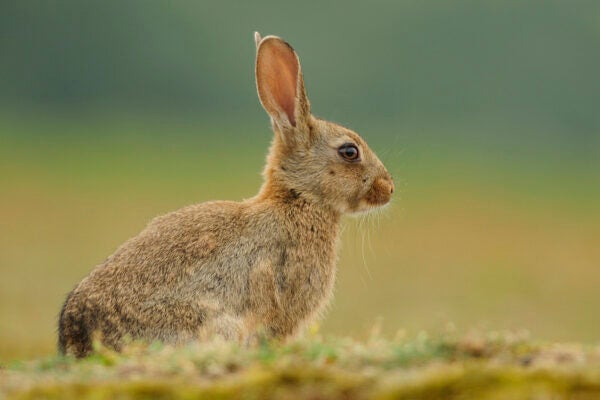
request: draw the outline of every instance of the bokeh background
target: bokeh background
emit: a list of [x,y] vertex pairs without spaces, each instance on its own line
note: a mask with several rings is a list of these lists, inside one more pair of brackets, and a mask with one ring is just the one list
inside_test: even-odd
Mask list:
[[443,329],[450,322],[460,329],[528,329],[540,340],[600,341],[600,3],[596,1],[409,1],[283,2],[279,1],[225,2],[130,0],[126,1],[9,1],[0,1],[0,360],[46,355],[55,352],[56,318],[65,295],[86,274],[129,237],[139,232],[150,218],[188,204],[213,199],[241,199],[253,196],[261,182],[260,172],[271,136],[268,120],[255,94],[253,30],[284,37],[299,51],[314,114],[347,125],[362,134],[394,174],[399,189],[391,206],[373,216],[345,219],[336,298],[320,329],[325,333],[361,336],[379,319],[385,332]]

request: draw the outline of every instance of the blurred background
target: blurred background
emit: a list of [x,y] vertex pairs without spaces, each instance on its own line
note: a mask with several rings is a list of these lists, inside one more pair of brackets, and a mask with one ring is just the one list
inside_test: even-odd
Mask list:
[[126,239],[138,233],[151,218],[188,204],[213,199],[241,200],[256,194],[271,131],[255,92],[253,31],[282,36],[299,52],[314,114],[358,130],[392,171],[399,189],[391,206],[374,216],[345,219],[336,298],[320,329],[327,334],[362,335],[380,319],[385,332],[439,330],[451,322],[459,329],[528,329],[539,340],[600,341],[600,5],[598,1],[398,1],[296,2],[293,6],[280,1],[221,2],[132,0],[128,1],[7,1],[0,2],[0,361],[55,353],[57,315],[67,292]]

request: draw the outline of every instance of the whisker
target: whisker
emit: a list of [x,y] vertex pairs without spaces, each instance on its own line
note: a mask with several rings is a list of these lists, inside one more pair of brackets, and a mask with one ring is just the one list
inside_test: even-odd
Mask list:
[[362,239],[361,246],[361,252],[362,256],[363,266],[370,280],[372,281],[372,276],[366,260],[365,253],[365,236],[364,229],[361,229],[361,235]]

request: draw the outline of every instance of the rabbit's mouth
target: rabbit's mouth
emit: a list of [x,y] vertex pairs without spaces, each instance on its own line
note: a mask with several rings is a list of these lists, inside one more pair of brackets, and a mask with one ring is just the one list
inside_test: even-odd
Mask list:
[[384,206],[388,204],[394,191],[394,184],[392,178],[387,176],[376,178],[371,186],[365,194],[357,199],[350,207],[350,213],[359,213],[368,212],[376,208]]

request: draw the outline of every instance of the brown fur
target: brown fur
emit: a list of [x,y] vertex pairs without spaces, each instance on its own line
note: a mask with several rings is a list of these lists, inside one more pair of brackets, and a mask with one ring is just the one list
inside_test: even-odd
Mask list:
[[[256,78],[259,98],[270,116],[275,134],[264,171],[264,183],[257,196],[241,203],[218,201],[192,205],[154,219],[140,234],[130,239],[79,283],[66,299],[59,319],[59,350],[80,357],[90,354],[93,339],[97,337],[106,345],[118,350],[126,337],[178,344],[219,335],[229,340],[252,341],[260,331],[272,337],[283,338],[294,334],[321,314],[331,298],[336,272],[336,252],[341,214],[364,211],[388,202],[393,191],[393,181],[381,162],[357,134],[341,126],[315,118],[311,115],[297,55],[287,43],[274,36],[262,38],[257,34]],[[360,150],[360,162],[350,162],[342,158],[337,149],[345,143],[354,143]]]

